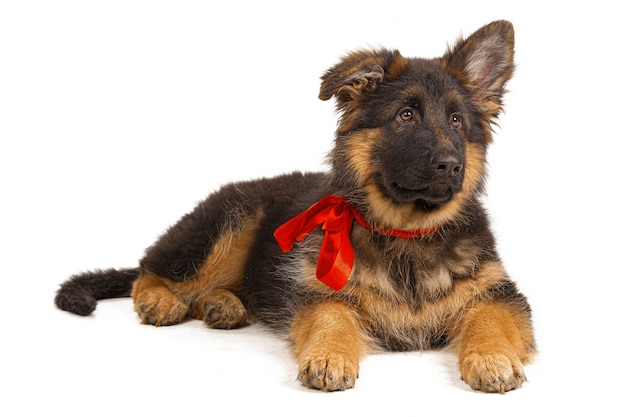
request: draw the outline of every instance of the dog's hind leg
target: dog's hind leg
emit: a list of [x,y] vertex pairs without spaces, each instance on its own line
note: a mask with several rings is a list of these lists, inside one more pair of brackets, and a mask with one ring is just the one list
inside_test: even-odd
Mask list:
[[[265,238],[270,239],[274,228],[290,217],[284,212],[299,195],[308,193],[317,186],[323,177],[318,174],[294,174],[274,178],[229,184],[212,194],[192,211],[184,216],[153,245],[147,251],[140,263],[140,276],[132,294],[143,323],[173,324],[189,316],[205,321],[209,327],[222,328],[233,328],[245,324],[248,315],[243,305],[249,306],[263,289],[266,281],[260,280],[259,286],[250,286],[250,280],[245,280],[248,264],[253,264],[251,275],[265,277],[274,266],[264,251],[252,250],[254,245],[264,246]],[[271,247],[277,254],[280,250],[272,239]],[[266,267],[259,267],[259,256],[265,263]]]
[[144,267],[140,276],[135,283],[131,294],[135,302],[135,308],[144,323],[153,324],[158,326],[176,324],[188,316],[202,320],[210,327],[228,329],[242,326],[246,323],[247,315],[246,309],[237,294],[242,294],[244,271],[250,249],[256,237],[256,232],[262,217],[258,215],[242,219],[239,225],[223,231],[211,248],[205,260],[190,278],[180,281],[160,276]]
[[213,328],[228,329],[240,327],[246,323],[247,317],[247,312],[242,302],[235,294],[228,290],[219,288],[213,288],[206,291],[192,302],[182,298],[176,293],[180,293],[179,284],[157,276],[148,272],[143,274],[135,281],[131,295],[134,299],[136,311],[144,324],[151,324],[157,326],[177,324],[188,316],[204,321],[208,326]]

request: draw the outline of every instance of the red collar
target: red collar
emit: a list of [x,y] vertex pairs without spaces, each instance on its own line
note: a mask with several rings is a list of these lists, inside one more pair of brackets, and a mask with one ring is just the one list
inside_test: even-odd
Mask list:
[[345,198],[334,195],[327,195],[306,210],[277,228],[274,232],[274,236],[283,252],[288,252],[293,248],[295,241],[302,242],[316,227],[321,225],[324,235],[320,251],[316,273],[317,278],[335,291],[342,289],[346,284],[351,273],[354,261],[354,254],[350,238],[350,233],[354,220],[364,227],[377,233],[394,237],[408,239],[418,238],[434,234],[439,227],[410,230],[387,228],[382,229],[374,227],[367,223],[364,216],[350,203]]

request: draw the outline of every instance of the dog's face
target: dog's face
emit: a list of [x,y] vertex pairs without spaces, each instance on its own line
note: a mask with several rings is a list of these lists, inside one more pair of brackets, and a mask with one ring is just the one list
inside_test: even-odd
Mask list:
[[461,41],[439,59],[407,59],[395,51],[383,50],[354,52],[324,75],[320,95],[322,99],[336,98],[341,117],[337,132],[336,146],[330,156],[338,187],[362,209],[373,223],[386,227],[408,228],[437,226],[458,216],[463,206],[474,200],[483,184],[486,148],[491,139],[491,124],[500,112],[504,86],[513,72],[513,29],[509,22],[494,22]]

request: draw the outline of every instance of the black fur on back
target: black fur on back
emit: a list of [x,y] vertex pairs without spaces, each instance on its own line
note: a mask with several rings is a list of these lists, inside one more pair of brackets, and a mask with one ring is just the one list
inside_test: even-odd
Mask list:
[[[190,213],[186,215],[173,226],[151,247],[147,251],[140,263],[141,267],[145,268],[161,276],[177,281],[183,281],[194,277],[201,264],[205,261],[217,239],[228,229],[236,229],[243,219],[259,213],[271,227],[277,226],[297,213],[298,208],[303,209],[320,197],[319,185],[323,182],[324,173],[311,173],[303,174],[297,172],[276,177],[228,184],[202,202]],[[297,201],[299,206],[293,210],[288,210]]]

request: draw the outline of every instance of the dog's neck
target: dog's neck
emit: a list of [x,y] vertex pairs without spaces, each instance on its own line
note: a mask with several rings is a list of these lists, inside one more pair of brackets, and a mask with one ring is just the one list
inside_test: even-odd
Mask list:
[[415,239],[431,235],[437,232],[440,227],[422,228],[412,229],[380,228],[372,225],[366,220],[365,216],[347,201],[344,202],[350,205],[355,220],[362,226],[378,234],[390,236],[398,238],[409,239]]
[[327,195],[306,210],[285,223],[275,230],[274,235],[282,251],[287,252],[292,249],[296,241],[301,242],[319,225],[325,233],[321,246],[316,273],[317,278],[337,292],[345,286],[351,273],[354,261],[354,254],[350,238],[350,232],[355,220],[362,226],[379,234],[406,239],[414,239],[431,235],[437,232],[438,227],[409,230],[374,227],[367,222],[363,214],[356,209],[350,202],[343,197],[335,195]]

